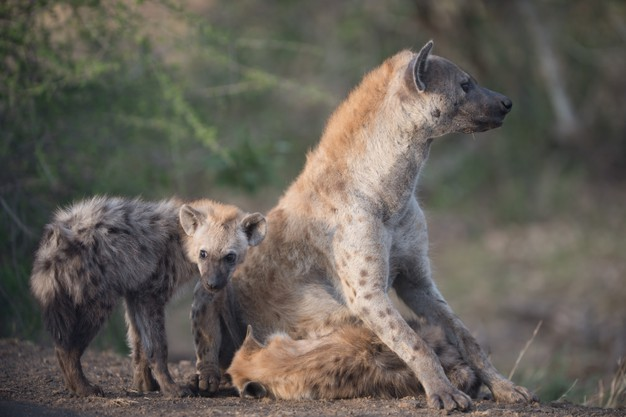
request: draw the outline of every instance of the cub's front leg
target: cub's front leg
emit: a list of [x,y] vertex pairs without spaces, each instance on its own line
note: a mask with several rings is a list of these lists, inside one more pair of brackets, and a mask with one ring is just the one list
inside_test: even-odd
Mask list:
[[219,362],[219,355],[222,339],[220,320],[220,309],[224,307],[225,290],[213,293],[207,292],[199,281],[194,290],[194,296],[191,310],[192,332],[194,340],[196,355],[196,374],[192,383],[192,389],[202,396],[209,396],[215,394],[219,387],[221,376]]

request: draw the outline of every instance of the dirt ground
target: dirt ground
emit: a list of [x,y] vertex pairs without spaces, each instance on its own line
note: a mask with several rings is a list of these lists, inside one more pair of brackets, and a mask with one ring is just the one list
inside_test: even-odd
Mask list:
[[[14,339],[0,339],[0,416],[40,416],[47,417],[70,416],[160,416],[187,417],[213,415],[278,416],[385,416],[422,416],[445,414],[426,409],[424,398],[406,398],[395,400],[362,399],[327,401],[283,401],[240,399],[233,390],[222,389],[215,398],[199,398],[165,399],[158,393],[141,394],[131,390],[130,359],[117,354],[88,349],[82,361],[88,378],[97,383],[105,390],[106,397],[80,398],[72,396],[65,390],[52,348]],[[538,404],[527,406],[513,406],[497,404],[491,401],[476,401],[471,411],[463,414],[469,416],[543,416],[626,416],[626,409],[616,410],[584,407],[567,403]],[[173,376],[179,382],[186,381],[194,372],[193,364],[188,360],[169,365]]]

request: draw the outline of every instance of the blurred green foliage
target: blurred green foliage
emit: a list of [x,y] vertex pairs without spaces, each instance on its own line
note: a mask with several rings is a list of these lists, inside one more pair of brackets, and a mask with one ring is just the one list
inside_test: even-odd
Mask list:
[[[490,214],[503,223],[521,223],[569,210],[583,182],[591,187],[618,187],[626,177],[626,81],[626,3],[620,0],[480,1],[430,0],[271,2],[252,0],[231,1],[165,0],[5,0],[0,3],[0,331],[0,336],[38,336],[41,324],[28,290],[29,270],[42,227],[58,206],[95,193],[163,198],[172,195],[188,198],[211,196],[221,188],[250,194],[266,188],[281,190],[299,173],[307,151],[316,144],[328,115],[369,70],[402,48],[418,49],[429,39],[435,39],[435,54],[445,56],[470,71],[481,84],[510,96],[515,105],[503,128],[471,138],[459,135],[435,142],[420,190],[427,208]],[[123,323],[119,315],[110,331],[118,341]]]

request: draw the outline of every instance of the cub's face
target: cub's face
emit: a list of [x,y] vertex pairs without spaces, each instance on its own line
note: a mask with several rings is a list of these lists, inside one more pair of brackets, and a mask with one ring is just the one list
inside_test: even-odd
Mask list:
[[196,205],[192,203],[181,207],[179,216],[181,225],[188,237],[185,247],[188,259],[197,264],[200,274],[200,279],[204,288],[208,291],[217,291],[225,287],[237,266],[243,261],[249,246],[255,246],[261,243],[266,233],[266,220],[260,213],[246,214],[233,206],[218,206]]

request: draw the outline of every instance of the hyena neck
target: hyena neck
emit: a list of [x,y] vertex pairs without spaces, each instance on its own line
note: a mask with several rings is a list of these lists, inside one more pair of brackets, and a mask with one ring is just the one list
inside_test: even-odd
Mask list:
[[[426,160],[431,143],[429,121],[423,114],[409,114],[403,110],[401,99],[395,92],[399,90],[397,77],[393,78],[393,73],[387,73],[385,64],[366,76],[359,88],[355,89],[331,117],[318,148],[309,158],[308,164],[311,170],[318,170],[321,165],[343,170],[343,175],[340,181],[348,180],[353,191],[377,203],[376,210],[385,217],[390,217],[405,210],[415,193],[420,171]],[[330,181],[321,170],[322,181]]]

